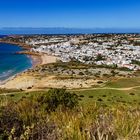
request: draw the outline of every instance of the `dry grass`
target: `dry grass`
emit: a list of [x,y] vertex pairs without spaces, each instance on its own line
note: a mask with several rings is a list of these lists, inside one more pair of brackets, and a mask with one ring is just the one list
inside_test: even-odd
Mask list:
[[[9,138],[14,139],[29,139],[40,140],[44,139],[49,140],[103,140],[140,140],[140,111],[139,106],[131,107],[133,106],[125,106],[120,104],[115,106],[109,106],[109,107],[97,104],[94,102],[85,106],[78,106],[72,109],[65,109],[60,106],[54,111],[48,113],[44,108],[44,106],[47,102],[44,101],[43,105],[40,105],[40,101],[36,100],[36,98],[23,98],[16,103],[9,101],[1,106],[2,111],[0,117],[0,121],[3,127],[4,126]],[[8,130],[6,127],[12,126]],[[4,129],[1,126],[0,129]],[[4,110],[2,109],[4,106]]]

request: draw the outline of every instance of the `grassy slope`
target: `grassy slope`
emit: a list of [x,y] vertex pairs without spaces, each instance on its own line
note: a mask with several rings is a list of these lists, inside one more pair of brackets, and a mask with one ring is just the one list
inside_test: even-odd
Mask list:
[[136,86],[140,86],[140,78],[122,78],[124,79],[120,79],[116,81],[111,81],[106,84],[106,87],[117,88],[127,88]]
[[[81,101],[82,103],[87,104],[97,101],[99,103],[103,103],[107,105],[118,104],[122,103],[123,104],[140,105],[140,87],[138,88],[133,88],[129,90],[122,90],[118,88],[127,88],[140,86],[140,78],[125,78],[114,81],[111,81],[105,84],[104,89],[95,89],[83,90],[76,92],[79,96],[83,95],[85,97],[81,97],[82,100]],[[106,88],[117,88],[115,89],[105,89]]]
[[[79,95],[79,99],[80,99],[82,104],[86,105],[90,103],[91,104],[94,102],[100,103],[108,105],[117,104],[121,103],[124,104],[129,104],[133,105],[136,104],[140,104],[140,87],[139,88],[135,88],[130,90],[126,90],[108,89],[94,89],[80,90],[74,91],[75,93]],[[129,79],[120,79],[116,81],[110,82],[109,82],[103,87],[118,88],[124,88],[131,87],[140,86],[140,82],[140,78],[133,78]],[[16,101],[22,98],[29,97],[32,95],[37,94],[39,94],[39,92],[34,92],[28,93],[15,91],[15,92],[13,91],[9,96],[8,94],[8,98],[11,98]],[[1,98],[5,98],[5,96],[1,96]],[[4,91],[1,92],[4,93]],[[8,92],[6,91],[5,91],[6,93]],[[8,93],[10,92],[9,90]]]
[[116,104],[122,103],[123,104],[132,104],[132,105],[136,104],[140,104],[140,92],[139,88],[138,90],[120,91],[118,90],[104,89],[100,89],[96,90],[92,90],[80,91],[76,92],[79,96],[83,95],[85,97],[81,97],[81,102],[85,104],[91,103],[97,101],[98,103],[102,103],[107,105]]
[[[84,107],[80,110],[80,114],[74,111],[64,113],[58,110],[49,116],[50,124],[53,119],[53,125],[56,124],[56,129],[62,133],[63,139],[69,138],[73,140],[86,139],[87,133],[83,133],[86,132],[94,134],[97,130],[104,130],[98,133],[101,134],[105,134],[110,137],[114,137],[108,139],[116,139],[115,136],[118,136],[118,139],[139,139],[139,134],[138,136],[140,122],[139,119],[139,110],[137,110],[137,106],[139,109],[140,101],[140,88],[134,88],[130,90],[107,89],[90,89],[73,91],[79,96],[80,102]],[[110,87],[124,88],[125,87],[135,86],[139,86],[139,82],[138,78],[134,79],[125,80],[123,79],[114,82],[110,82]],[[6,99],[7,97],[16,101],[22,98],[29,97],[32,95],[39,94],[47,91],[37,92],[31,92],[29,93],[14,91],[7,96],[0,96],[0,97]],[[32,105],[30,108],[30,102],[19,102],[19,106],[23,116],[22,120],[26,120],[27,117],[32,111]],[[39,123],[38,129],[45,125],[40,123]],[[99,105],[107,105],[107,108],[103,108]],[[38,112],[39,116],[43,112]],[[48,121],[46,125],[48,131]],[[82,133],[79,128],[82,128]],[[128,106],[131,105],[132,109]],[[108,87],[108,84],[104,87]],[[39,133],[42,131],[36,131]],[[107,135],[111,133],[111,136]],[[37,114],[31,115],[36,116]],[[4,92],[2,90],[1,94]],[[48,120],[48,113],[47,118]],[[110,118],[112,119],[107,119]],[[87,138],[90,139],[92,138]]]

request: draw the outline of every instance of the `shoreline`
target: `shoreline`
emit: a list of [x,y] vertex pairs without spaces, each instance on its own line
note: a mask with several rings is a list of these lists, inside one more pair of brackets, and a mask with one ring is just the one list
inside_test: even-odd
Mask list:
[[32,64],[31,68],[28,68],[11,76],[7,78],[4,80],[0,80],[0,86],[5,84],[9,81],[15,78],[21,74],[28,71],[30,69],[32,69],[36,67],[37,66],[41,65],[43,61],[41,57],[41,55],[33,53],[31,53],[29,52],[30,49],[28,45],[22,43],[5,41],[0,41],[0,43],[8,44],[17,45],[17,46],[27,50],[29,51],[25,51],[24,50],[20,52],[15,53],[16,55],[20,55],[23,54],[27,56],[30,60],[31,62],[31,66]]
[[24,43],[19,42],[9,41],[0,40],[0,43],[8,44],[17,45],[20,47],[24,48],[22,49],[30,50],[31,46],[28,45]]
[[[29,46],[22,43],[17,43],[19,42],[15,43],[11,42],[11,44],[8,40],[8,42],[4,41],[5,42],[0,41],[0,43],[4,43],[17,45],[22,48],[24,49],[26,45],[27,48],[27,49],[20,52],[17,52],[16,55],[20,55],[23,54],[27,56],[30,60],[32,64],[31,68],[28,68],[23,71],[17,73],[2,81],[0,81],[0,88],[6,88],[5,85],[10,82],[12,81],[14,83],[17,81],[13,81],[17,78],[19,78],[23,76],[21,75],[25,73],[28,72],[29,69],[33,69],[37,66],[38,66],[51,63],[56,63],[59,58],[59,57],[54,56],[50,55],[49,55],[46,53],[42,53],[32,52],[30,51],[31,47],[32,46]],[[12,88],[16,89],[15,87]],[[25,46],[22,46],[23,45]],[[22,86],[22,83],[21,84]]]
[[20,51],[22,52],[18,52],[15,54],[20,55],[24,54],[25,55],[31,60],[32,66],[31,68],[33,68],[37,66],[42,65],[43,61],[41,57],[41,54],[39,54],[34,52],[24,51]]
[[[4,41],[0,40],[0,43],[9,44],[16,45],[24,49],[25,50],[16,53],[17,55],[20,54],[18,55],[23,54],[30,58],[32,62],[32,68],[33,68],[38,65],[41,65],[42,63],[41,55],[37,53],[31,52],[30,53],[31,46],[28,45],[24,43],[9,41]],[[38,57],[38,61],[37,59]]]

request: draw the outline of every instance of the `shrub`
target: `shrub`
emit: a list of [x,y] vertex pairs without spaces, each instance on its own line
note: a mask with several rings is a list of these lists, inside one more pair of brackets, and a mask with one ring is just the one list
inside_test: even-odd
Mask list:
[[84,95],[79,95],[79,97],[84,98]]
[[52,89],[48,91],[48,94],[44,94],[38,98],[38,102],[39,101],[41,105],[45,106],[45,109],[50,112],[51,111],[55,111],[57,107],[62,106],[60,107],[67,109],[65,108],[72,109],[78,105],[78,96],[75,94],[71,94],[71,93],[66,91],[66,89]]
[[13,128],[14,126],[15,130],[15,137],[19,137],[21,133],[23,124],[22,120],[19,117],[19,115],[16,110],[15,105],[13,102],[11,102],[7,104],[7,106],[1,108],[0,111],[1,112],[0,115],[0,134],[3,140],[4,139],[8,139],[9,134],[10,136],[11,131]]
[[105,95],[101,96],[104,97],[108,97]]
[[84,75],[84,73],[83,72],[79,72],[79,75]]
[[100,97],[98,100],[99,101],[101,101],[99,102],[103,101]]
[[89,96],[89,98],[93,98],[93,96]]
[[134,93],[130,93],[130,95],[136,95]]
[[101,84],[103,83],[103,81],[99,81],[96,83]]
[[12,94],[11,93],[10,97],[14,97],[16,95]]

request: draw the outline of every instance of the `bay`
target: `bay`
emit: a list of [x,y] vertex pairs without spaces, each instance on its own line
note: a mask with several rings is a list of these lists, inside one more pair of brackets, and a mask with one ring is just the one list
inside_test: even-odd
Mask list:
[[11,44],[8,44],[0,43],[0,81],[2,81],[7,79],[12,76],[16,75],[18,73],[25,71],[27,69],[31,68],[32,66],[32,62],[30,58],[26,55],[22,54],[16,54],[14,53],[24,50],[19,46]]

